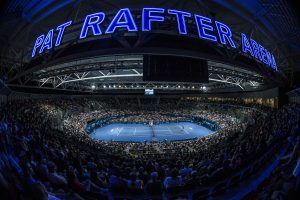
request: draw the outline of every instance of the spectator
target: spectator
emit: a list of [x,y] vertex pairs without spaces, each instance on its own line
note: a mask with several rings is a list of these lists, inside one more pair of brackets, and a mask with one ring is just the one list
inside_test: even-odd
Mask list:
[[181,175],[180,177],[178,171],[175,167],[171,172],[171,176],[166,177],[164,181],[164,185],[165,189],[170,190],[168,189],[177,188],[181,186],[182,186],[183,183]]

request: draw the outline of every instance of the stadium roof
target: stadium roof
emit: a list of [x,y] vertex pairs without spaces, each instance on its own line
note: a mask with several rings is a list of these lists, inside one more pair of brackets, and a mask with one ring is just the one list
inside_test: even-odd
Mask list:
[[[19,86],[25,87],[51,87],[55,89],[69,89],[82,90],[94,84],[103,89],[116,87],[127,88],[136,87],[141,89],[149,86],[153,87],[185,89],[189,87],[194,90],[203,89],[203,87],[210,87],[217,91],[221,88],[230,91],[245,90],[254,90],[263,85],[273,86],[291,81],[293,72],[300,69],[300,32],[299,19],[296,14],[295,5],[287,1],[281,0],[253,0],[249,1],[239,0],[214,0],[164,1],[138,1],[130,0],[126,1],[112,0],[97,1],[69,0],[62,1],[54,0],[41,1],[37,0],[13,0],[1,2],[0,12],[0,39],[1,43],[0,50],[0,73],[8,78],[7,85],[14,89]],[[136,52],[129,55],[113,52],[109,55],[97,56],[93,55],[80,58],[68,57],[70,59],[62,59],[56,54],[49,53],[42,56],[39,64],[35,66],[31,56],[32,50],[36,37],[43,33],[47,33],[50,28],[56,27],[67,20],[78,22],[82,21],[87,14],[98,11],[115,11],[121,8],[129,7],[133,9],[139,9],[145,6],[171,8],[188,11],[221,20],[238,32],[248,34],[276,55],[279,71],[275,74],[260,69],[250,70],[239,65],[225,63],[209,59],[210,84],[194,84],[186,85],[182,83],[143,83],[140,78],[142,73],[141,52]],[[59,51],[59,55],[64,55],[64,49],[78,42],[71,31],[66,37],[68,41]],[[122,44],[126,43],[119,37],[112,38]]]

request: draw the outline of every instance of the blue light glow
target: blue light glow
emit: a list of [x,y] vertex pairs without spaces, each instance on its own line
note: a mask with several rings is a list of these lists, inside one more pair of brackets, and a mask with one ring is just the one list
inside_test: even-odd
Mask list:
[[51,49],[52,47],[52,43],[53,33],[54,29],[51,29],[46,36],[40,49],[39,53],[42,53],[46,47],[46,49]]
[[277,71],[277,66],[274,55],[272,55],[272,62],[271,67],[275,70]]
[[101,35],[102,33],[101,29],[100,29],[99,25],[104,21],[105,15],[103,12],[97,12],[99,13],[94,13],[86,16],[85,21],[84,21],[80,35],[80,39],[86,38],[88,33],[89,28],[91,28],[93,32],[93,35]]
[[168,12],[169,14],[173,14],[176,15],[178,28],[179,34],[183,35],[187,35],[187,29],[185,19],[187,17],[191,17],[191,13],[175,10],[173,10],[169,9]]
[[268,62],[268,65],[272,66],[272,62],[273,62],[271,53],[267,51],[266,52],[266,58]]
[[254,55],[253,52],[252,48],[248,40],[247,36],[243,33],[241,34],[242,38],[241,37],[242,45],[242,51],[245,53],[249,52],[251,55],[252,56]]
[[213,21],[209,18],[203,16],[197,15],[195,15],[195,18],[198,31],[199,37],[202,39],[204,39],[212,41],[217,42],[217,40],[216,36],[210,34],[206,32],[207,30],[213,32],[214,28],[210,25],[212,22]]
[[34,57],[36,52],[37,48],[40,47],[43,42],[44,38],[44,34],[42,35],[40,35],[36,40],[32,53],[32,57]]
[[65,28],[71,25],[72,23],[72,21],[69,21],[65,23],[58,26],[57,29],[59,31],[55,44],[55,46],[59,46],[61,43],[63,35]]
[[[81,28],[79,38],[84,39],[89,35],[89,31],[92,31],[92,36],[97,36],[102,34],[101,25],[104,21],[106,19],[105,28],[105,34],[111,34],[120,28],[125,31],[132,32],[138,32],[136,31],[147,32],[152,31],[152,24],[160,22],[166,22],[170,23],[170,17],[174,22],[174,17],[177,23],[178,35],[186,35],[190,34],[188,28],[196,23],[199,38],[205,40],[213,41],[219,44],[230,46],[232,48],[237,48],[235,39],[229,26],[221,22],[213,20],[210,18],[188,12],[173,9],[155,8],[143,8],[141,15],[141,24],[138,28],[136,20],[137,16],[134,17],[129,8],[122,8],[115,14],[113,18],[106,18],[106,15],[102,12],[93,13],[86,16]],[[275,70],[277,70],[276,60],[273,54],[269,52],[266,48],[251,38],[248,38],[245,33],[241,33],[241,45],[238,46],[243,53],[250,55],[257,60],[262,62]],[[52,49],[54,43],[55,43],[55,47],[60,46],[67,28],[72,25],[73,21],[68,21],[56,27],[56,29],[50,29],[47,34],[43,34],[37,37],[32,52],[32,57],[36,56],[37,50],[40,55],[46,49]],[[159,31],[163,31],[164,25],[159,27]],[[52,40],[54,35],[57,35],[56,40]],[[169,32],[174,30],[167,29],[168,33]],[[106,24],[108,24],[107,29]]]
[[265,48],[261,45],[259,45],[259,48],[262,61],[266,64],[269,65],[269,63],[267,57]]
[[231,46],[232,48],[236,48],[236,46],[233,41],[232,38],[232,33],[229,27],[226,25],[220,22],[216,21],[215,22],[219,36],[220,42],[225,45],[227,44],[226,41],[226,37],[227,39],[227,40]]
[[252,46],[253,52],[253,56],[257,59],[261,61],[263,60],[261,58],[259,46],[255,40],[251,39],[250,40]]
[[[117,28],[127,28],[127,29],[129,32],[138,31],[136,24],[129,9],[127,8],[123,8],[125,9],[120,9],[111,22],[106,31],[107,34],[113,33],[116,29]],[[121,21],[123,17],[123,19],[125,20]]]
[[151,15],[154,13],[159,14],[163,14],[165,11],[165,9],[161,8],[143,8],[142,17],[142,31],[151,31],[152,29],[152,22],[162,22],[166,19],[165,18],[164,16],[159,16]]

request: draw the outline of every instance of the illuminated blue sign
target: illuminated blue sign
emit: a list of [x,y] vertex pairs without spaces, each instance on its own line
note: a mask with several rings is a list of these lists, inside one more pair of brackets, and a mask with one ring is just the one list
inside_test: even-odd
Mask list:
[[[199,39],[210,41],[224,45],[227,45],[234,49],[237,49],[237,44],[233,39],[232,31],[227,25],[219,21],[215,21],[210,18],[196,14],[172,9],[156,8],[143,8],[141,19],[141,27],[137,26],[136,18],[134,18],[129,8],[123,8],[116,13],[112,19],[107,17],[105,13],[101,12],[93,13],[86,16],[81,28],[80,35],[78,36],[80,40],[84,39],[90,34],[92,36],[96,36],[104,34],[112,34],[119,29],[125,30],[129,32],[148,32],[153,30],[152,25],[158,23],[163,23],[171,17],[175,18],[177,22],[178,34],[181,35],[188,35],[187,22],[189,20],[194,20]],[[36,57],[35,56],[60,45],[62,41],[65,30],[72,25],[72,21],[67,21],[56,28],[49,30],[47,34],[43,34],[37,37],[32,52],[32,57]],[[264,47],[251,38],[249,38],[243,33],[241,33],[240,46],[242,52],[264,63],[276,71],[277,67],[275,57]],[[109,20],[109,24],[106,28],[102,24],[105,20]]]

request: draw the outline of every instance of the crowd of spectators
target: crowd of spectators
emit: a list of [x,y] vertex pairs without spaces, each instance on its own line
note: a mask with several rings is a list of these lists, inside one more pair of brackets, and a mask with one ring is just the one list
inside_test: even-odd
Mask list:
[[279,164],[272,173],[270,177],[267,178],[257,190],[248,195],[246,199],[255,199],[270,200],[298,199],[300,190],[300,126],[299,121],[296,120],[300,118],[293,119],[293,116],[297,115],[300,111],[299,107],[294,106],[290,108],[289,113],[293,113],[288,123],[292,123],[291,133],[286,139],[289,146],[285,155],[279,158],[280,163]]
[[[296,107],[292,105],[286,106],[279,110],[270,110],[266,113],[242,110],[250,115],[254,122],[242,125],[239,121],[231,120],[234,116],[225,115],[226,109],[219,107],[203,105],[191,105],[183,101],[180,106],[170,105],[161,105],[157,109],[161,112],[187,111],[189,115],[202,115],[217,122],[222,126],[221,130],[211,136],[189,141],[175,142],[140,143],[123,143],[94,141],[81,131],[85,128],[79,122],[105,115],[120,114],[128,112],[136,113],[148,111],[133,110],[136,106],[121,108],[119,103],[115,105],[108,101],[86,100],[80,100],[60,100],[11,102],[1,109],[0,128],[1,137],[0,176],[0,199],[101,199],[116,193],[125,193],[130,195],[147,194],[160,194],[164,191],[171,191],[197,187],[208,186],[217,181],[227,178],[261,156],[266,150],[275,145],[281,145],[285,139],[289,137],[292,130],[296,130],[299,122],[299,114],[293,111]],[[65,126],[56,126],[48,121],[59,118]],[[72,126],[73,122],[77,122],[77,126]],[[88,119],[83,118],[88,115]],[[218,113],[219,108],[222,112]]]

